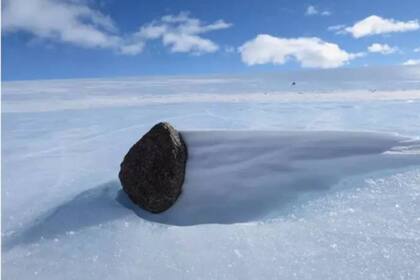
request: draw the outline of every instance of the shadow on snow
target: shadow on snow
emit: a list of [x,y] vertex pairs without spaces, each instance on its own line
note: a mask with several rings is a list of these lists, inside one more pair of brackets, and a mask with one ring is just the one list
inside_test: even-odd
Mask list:
[[305,194],[305,198],[317,196],[329,190],[343,178],[360,174],[420,164],[419,154],[406,152],[418,149],[419,142],[395,136],[374,133],[330,132],[231,132],[206,131],[208,132],[182,132],[189,148],[189,157],[185,182],[183,192],[176,203],[168,210],[159,214],[151,214],[134,205],[122,190],[119,182],[115,180],[85,191],[41,217],[30,226],[21,232],[3,240],[3,248],[7,250],[22,243],[32,243],[44,239],[51,239],[70,232],[116,220],[134,213],[142,219],[169,225],[186,226],[213,223],[226,224],[264,220],[281,216],[289,212],[293,204],[300,195]]

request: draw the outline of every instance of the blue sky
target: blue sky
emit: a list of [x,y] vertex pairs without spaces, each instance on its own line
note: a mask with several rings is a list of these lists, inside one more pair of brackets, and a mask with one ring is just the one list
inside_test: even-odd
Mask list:
[[230,1],[166,0],[145,1],[133,0],[10,0],[3,1],[2,18],[2,80],[104,77],[147,75],[181,75],[223,73],[229,74],[284,71],[305,68],[330,68],[414,64],[420,63],[420,0],[393,1],[389,0],[317,1],[269,1],[239,0]]

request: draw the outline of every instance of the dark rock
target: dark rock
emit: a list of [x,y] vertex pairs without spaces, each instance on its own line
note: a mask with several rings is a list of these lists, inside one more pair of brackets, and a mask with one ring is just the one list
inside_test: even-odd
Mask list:
[[168,123],[158,123],[135,144],[130,149],[121,164],[119,176],[123,189],[134,203],[146,210],[154,213],[158,213],[166,210],[172,206],[182,191],[182,186],[184,181],[187,156],[187,148],[180,134]]

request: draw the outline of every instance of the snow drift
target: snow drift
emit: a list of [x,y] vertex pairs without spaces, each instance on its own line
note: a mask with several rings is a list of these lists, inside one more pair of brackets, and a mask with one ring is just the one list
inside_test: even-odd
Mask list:
[[420,141],[392,135],[376,133],[316,131],[312,132],[250,131],[183,131],[182,134],[189,148],[189,157],[185,183],[182,194],[170,209],[158,215],[143,210],[131,202],[121,188],[119,181],[115,180],[78,194],[72,199],[53,209],[24,231],[5,240],[4,248],[10,248],[20,244],[37,242],[42,239],[53,239],[68,232],[75,232],[83,228],[114,220],[133,212],[141,218],[151,221],[171,225],[185,226],[212,223],[228,224],[244,222],[260,222],[282,217],[290,213],[290,205],[296,206],[329,190],[340,181],[352,176],[390,169],[395,169],[420,164]]
[[[420,118],[419,68],[370,75],[364,70],[339,70],[338,81],[331,81],[330,72],[245,77],[195,77],[15,82],[2,84],[2,275],[8,279],[77,279],[410,279],[420,278],[419,262],[420,250],[420,156],[419,152]],[[148,214],[134,207],[121,190],[117,177],[120,162],[130,146],[158,121],[169,121],[183,133],[190,149],[184,192],[172,209],[158,216]],[[299,81],[293,91],[289,87],[291,79]]]

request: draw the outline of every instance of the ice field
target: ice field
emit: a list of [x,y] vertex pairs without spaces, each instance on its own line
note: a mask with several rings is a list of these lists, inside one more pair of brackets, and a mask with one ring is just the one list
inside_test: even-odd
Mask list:
[[[350,69],[242,76],[158,77],[4,82],[2,86],[2,271],[4,279],[402,279],[420,279],[420,67],[381,69]],[[159,215],[150,214],[136,208],[122,192],[118,179],[119,163],[131,146],[158,121],[168,121],[181,131],[189,148],[189,156],[183,193],[171,209]]]

